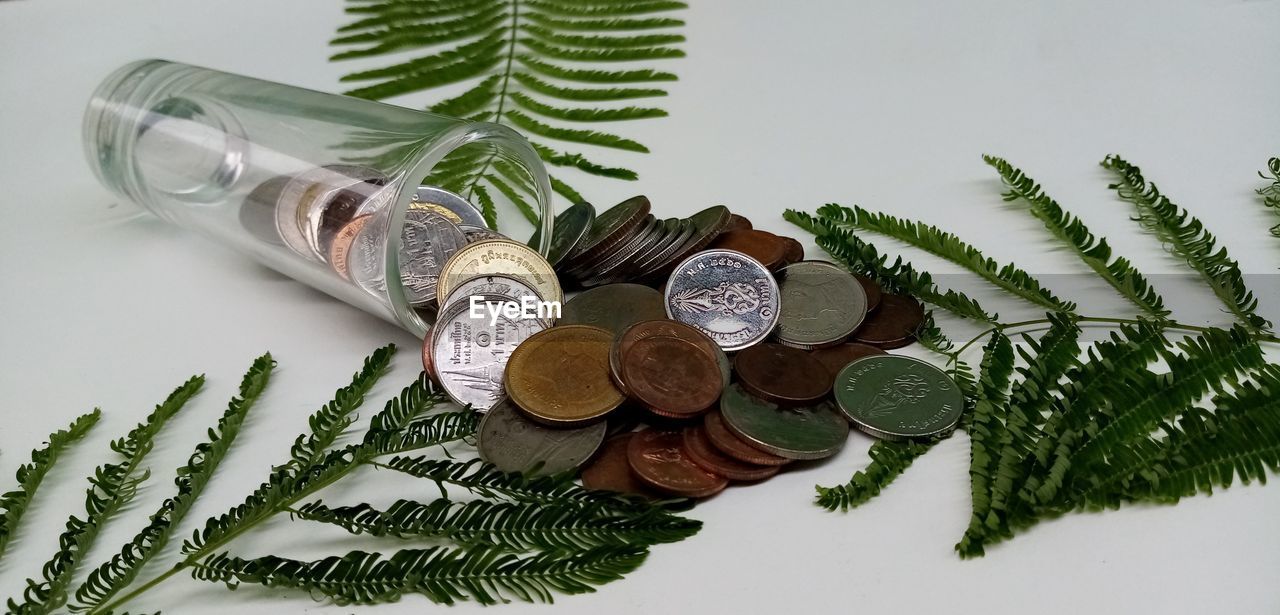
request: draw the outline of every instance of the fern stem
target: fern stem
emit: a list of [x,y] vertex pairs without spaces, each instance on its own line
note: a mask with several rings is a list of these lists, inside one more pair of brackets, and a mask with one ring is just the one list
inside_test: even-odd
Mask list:
[[[512,10],[509,45],[501,83],[498,95],[497,107],[492,119],[494,123],[502,124],[502,114],[507,100],[509,87],[515,55],[515,49],[519,33],[520,0],[512,0]],[[485,176],[497,154],[496,150],[490,152],[466,188],[467,199],[474,202],[477,185],[480,179]]]
[[[1082,323],[1095,323],[1114,327],[1147,323],[1152,323],[1163,329],[1179,330],[1200,333],[1205,333],[1215,329],[1211,327],[1198,326],[1169,320],[1153,321],[1149,319],[1118,318],[1087,316],[1080,316],[1075,319]],[[957,349],[954,354],[957,358],[973,345],[995,332],[1004,332],[1010,329],[1019,329],[1041,325],[1051,324],[1052,320],[1048,318],[1040,318],[1006,323],[996,324],[973,337]],[[1280,336],[1272,334],[1264,334],[1256,333],[1251,337],[1259,343],[1280,344]]]

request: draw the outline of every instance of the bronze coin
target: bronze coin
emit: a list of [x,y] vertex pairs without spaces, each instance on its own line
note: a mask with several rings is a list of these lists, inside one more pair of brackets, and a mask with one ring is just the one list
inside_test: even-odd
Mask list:
[[351,247],[362,228],[372,219],[372,215],[361,215],[353,219],[342,227],[331,239],[328,252],[328,261],[333,269],[345,280],[350,280],[348,259]]
[[682,430],[682,442],[685,452],[691,461],[708,471],[736,481],[753,481],[762,480],[776,475],[780,470],[779,466],[769,466],[746,463],[723,454],[711,444],[702,425],[691,425]]
[[[716,343],[695,327],[678,322],[662,318],[636,323],[622,330],[614,342],[610,355],[610,367],[614,382],[624,393],[629,395],[628,388],[622,376],[622,356],[637,341],[644,338],[659,335],[679,338],[696,344],[720,364],[723,353]],[[729,384],[728,370],[722,369],[722,377],[721,390]]]
[[750,464],[772,466],[781,466],[789,463],[793,460],[768,453],[757,448],[741,438],[728,429],[718,409],[705,415],[703,427],[708,439],[715,448],[725,455]]
[[867,296],[867,310],[868,314],[876,311],[881,301],[882,295],[882,291],[878,283],[869,277],[860,275],[855,275]]
[[733,231],[722,233],[711,245],[711,249],[719,249],[732,250],[748,255],[761,263],[768,269],[772,270],[784,264],[787,253],[787,245],[780,237],[768,232],[754,229]]
[[805,351],[773,343],[766,343],[749,347],[737,353],[734,362],[739,384],[751,394],[764,400],[784,406],[798,406],[811,404],[820,400],[830,392],[833,377],[823,364]]
[[512,401],[531,419],[550,426],[576,426],[596,421],[619,406],[625,398],[612,383],[609,371],[609,354],[614,335],[601,328],[582,325],[567,325],[544,329],[525,339],[510,355],[505,368],[505,388]]
[[858,343],[846,343],[835,346],[810,351],[811,356],[817,359],[826,366],[833,379],[840,370],[855,360],[868,356],[888,354],[885,350],[869,345]]
[[622,379],[630,396],[658,415],[673,418],[691,417],[703,413],[714,405],[723,389],[722,374],[716,359],[696,342],[673,336],[656,335],[632,341],[620,355]]
[[627,457],[628,445],[634,436],[633,432],[617,433],[608,438],[589,462],[582,468],[581,477],[583,486],[589,489],[610,491],[628,494],[642,495],[654,499],[659,497],[651,489],[636,479]]
[[783,265],[792,264],[804,260],[804,249],[802,244],[796,239],[789,237],[781,237],[783,243],[785,248],[785,253]]
[[737,214],[731,214],[729,222],[725,229],[725,232],[736,230],[751,230],[754,228],[752,222],[748,219]]
[[434,381],[438,381],[435,371],[431,341],[433,337],[433,330],[434,324],[426,329],[425,335],[421,352],[423,367],[424,371],[430,380]]
[[875,314],[869,316],[863,324],[852,336],[852,340],[885,349],[901,348],[912,343],[918,330],[924,320],[924,309],[921,303],[910,297],[889,293],[882,293],[880,307]]
[[682,446],[682,436],[680,431],[648,429],[633,434],[627,448],[627,458],[632,470],[640,481],[661,491],[679,496],[693,498],[706,497],[722,491],[729,483],[725,477],[706,471],[689,459]]

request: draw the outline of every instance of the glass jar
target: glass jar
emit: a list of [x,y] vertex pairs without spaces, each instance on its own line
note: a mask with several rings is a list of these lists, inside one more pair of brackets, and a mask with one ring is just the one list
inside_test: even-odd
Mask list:
[[[451,184],[461,193],[478,162],[495,166],[539,216],[533,248],[546,255],[551,235],[550,183],[538,155],[518,133],[497,124],[466,121],[371,101],[304,89],[162,60],[145,60],[119,68],[96,89],[85,114],[84,137],[87,157],[98,179],[109,189],[173,223],[200,232],[292,278],[424,336],[433,317],[430,306],[406,295],[423,295],[402,253],[404,243],[417,241],[406,223],[407,212],[429,206],[454,222],[470,223],[476,235],[488,234],[479,209],[453,191],[437,187]],[[485,205],[515,218],[516,205],[480,194]]]

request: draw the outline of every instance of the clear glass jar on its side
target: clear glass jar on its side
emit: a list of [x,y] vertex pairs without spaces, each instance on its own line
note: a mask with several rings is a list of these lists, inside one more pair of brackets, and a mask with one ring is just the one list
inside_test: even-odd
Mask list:
[[[109,189],[173,223],[200,232],[292,278],[424,336],[430,323],[406,294],[400,257],[407,213],[423,179],[450,167],[450,161],[481,159],[502,166],[508,180],[526,195],[541,219],[534,236],[542,238],[533,248],[546,255],[551,231],[550,183],[540,159],[530,145],[514,131],[496,124],[460,120],[381,103],[324,93],[162,60],[145,60],[120,68],[101,84],[90,101],[84,123],[85,152],[97,177]],[[517,217],[515,205],[497,203],[508,219]],[[347,266],[358,261],[360,272]]]

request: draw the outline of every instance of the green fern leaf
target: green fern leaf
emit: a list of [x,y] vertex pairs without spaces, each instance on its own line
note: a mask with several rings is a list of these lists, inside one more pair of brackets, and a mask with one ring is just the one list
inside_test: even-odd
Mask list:
[[150,516],[148,524],[106,562],[97,567],[75,593],[77,604],[69,609],[74,612],[81,612],[100,607],[135,580],[144,565],[167,544],[172,531],[185,517],[210,480],[236,438],[247,414],[265,388],[275,363],[267,353],[256,360],[242,379],[237,397],[233,398],[214,428],[209,431],[209,440],[198,445],[185,466],[179,469],[176,481],[177,493],[163,502],[157,511]]
[[1070,247],[1085,264],[1124,297],[1152,316],[1162,318],[1170,314],[1163,304],[1163,299],[1127,259],[1114,256],[1105,238],[1095,236],[1080,219],[1067,212],[1055,201],[1042,191],[1034,180],[1001,158],[985,155],[983,160],[998,171],[1006,188],[1005,201],[1021,199],[1029,203],[1031,213],[1043,222],[1053,236]]
[[866,468],[855,473],[848,483],[831,487],[816,486],[817,493],[816,504],[828,510],[848,511],[870,501],[899,476],[918,458],[933,447],[934,442],[896,441],[876,440],[867,452],[871,461]]
[[998,331],[993,333],[984,350],[973,415],[966,428],[970,437],[970,462],[971,502],[972,512],[969,526],[959,543],[955,547],[962,557],[980,556],[983,552],[983,538],[993,502],[993,481],[1001,453],[1000,444],[1007,441],[1004,421],[1008,411],[1010,379],[1014,370],[1014,352],[1008,337]]
[[883,287],[893,292],[907,294],[962,317],[993,324],[998,316],[988,312],[974,300],[956,291],[938,289],[928,272],[919,272],[899,257],[895,262],[889,264],[887,255],[881,255],[873,245],[857,237],[846,229],[839,228],[825,219],[794,210],[785,210],[783,218],[816,235],[816,243],[837,261],[842,263],[855,273],[870,277]]
[[58,541],[59,549],[43,567],[42,580],[28,579],[20,604],[12,597],[8,602],[9,612],[23,615],[52,613],[67,603],[70,582],[84,556],[94,543],[103,525],[128,502],[132,500],[140,483],[148,479],[149,473],[140,469],[141,462],[153,447],[155,437],[170,418],[176,414],[203,385],[204,376],[195,376],[178,387],[141,422],[123,437],[112,442],[111,447],[122,459],[118,462],[98,466],[89,480],[91,487],[87,490],[85,518],[70,516]]
[[617,511],[601,503],[587,505],[514,502],[496,502],[485,500],[462,502],[439,499],[426,504],[402,499],[383,512],[366,504],[331,509],[320,502],[308,503],[296,512],[298,518],[337,525],[352,533],[403,538],[444,538],[465,544],[486,544],[518,551],[533,549],[574,551],[609,545],[648,545],[680,541],[696,533],[702,522],[671,515],[656,507],[639,513]]
[[[649,149],[635,140],[613,133],[574,127],[579,124],[665,117],[662,109],[635,106],[609,107],[600,105],[626,99],[665,96],[667,91],[655,87],[631,88],[618,85],[675,80],[675,75],[646,67],[606,68],[609,63],[638,63],[683,57],[683,22],[666,14],[687,7],[679,2],[644,0],[592,3],[515,0],[399,0],[375,3],[352,0],[347,7],[360,18],[342,27],[331,44],[345,48],[331,58],[335,60],[379,56],[422,48],[431,52],[384,68],[355,72],[343,78],[344,82],[371,82],[347,93],[364,98],[382,99],[460,82],[469,84],[462,93],[429,106],[435,113],[506,124],[531,136],[563,142],[645,153]],[[536,224],[537,217],[530,198],[519,196],[521,186],[497,170],[497,156],[490,155],[477,163],[433,170],[432,183],[454,190],[491,211],[496,211],[495,196],[507,199]],[[591,162],[583,153],[534,144],[546,163],[603,177],[635,179],[635,171]],[[581,196],[562,180],[554,182],[555,193],[579,201]],[[566,84],[575,82],[599,84],[604,87],[584,88]]]
[[[1268,168],[1269,176],[1261,173],[1259,175],[1264,179],[1271,181],[1271,184],[1263,188],[1257,190],[1257,193],[1262,196],[1264,205],[1275,210],[1280,215],[1280,158],[1273,157],[1268,160]],[[1277,224],[1270,229],[1272,235],[1280,238],[1280,224]]]
[[479,460],[460,462],[449,460],[432,459],[425,456],[399,456],[380,466],[436,483],[443,498],[448,496],[448,486],[453,486],[482,497],[543,504],[574,503],[582,505],[600,503],[624,510],[642,510],[649,507],[648,502],[642,498],[612,492],[588,490],[574,483],[572,474],[552,476],[531,477],[518,473],[503,472]]
[[845,207],[832,203],[819,208],[818,215],[838,226],[873,232],[893,238],[952,262],[967,269],[995,286],[1032,303],[1056,311],[1074,312],[1075,304],[1058,298],[1040,284],[1036,279],[1012,264],[1000,265],[954,235],[929,225],[869,211],[857,206]]
[[381,554],[356,551],[309,562],[270,556],[247,560],[220,553],[193,568],[194,578],[235,586],[239,582],[302,589],[314,595],[322,595],[341,605],[395,602],[408,593],[418,593],[437,603],[448,604],[471,598],[483,604],[494,604],[512,597],[526,601],[553,602],[553,592],[576,594],[594,591],[594,587],[620,578],[640,565],[648,553],[642,546],[612,545],[578,552],[571,560],[556,552],[547,552],[521,557],[493,547],[481,546],[454,549],[442,547],[400,550],[385,559]]
[[1137,167],[1112,154],[1101,163],[1104,167],[1117,173],[1121,181],[1110,186],[1123,199],[1133,204],[1138,212],[1137,219],[1141,225],[1161,239],[1172,253],[1181,258],[1196,272],[1237,319],[1253,331],[1266,331],[1272,324],[1256,313],[1257,301],[1245,284],[1238,263],[1228,255],[1226,250],[1217,246],[1216,239],[1199,220],[1175,204],[1160,192],[1154,184],[1148,184]]
[[0,495],[0,510],[4,511],[0,518],[0,557],[4,553],[31,501],[43,481],[44,477],[57,461],[63,451],[83,438],[98,421],[101,416],[101,411],[96,409],[91,412],[79,416],[64,429],[53,432],[48,436],[45,447],[33,450],[30,456],[31,461],[20,466],[16,473],[18,488]]
[[309,418],[310,433],[298,437],[291,451],[291,464],[300,469],[319,460],[328,449],[354,420],[353,413],[364,401],[366,394],[388,368],[395,351],[395,345],[389,345],[379,349],[366,359],[361,370],[354,375],[351,383],[335,392],[333,400],[323,406]]

